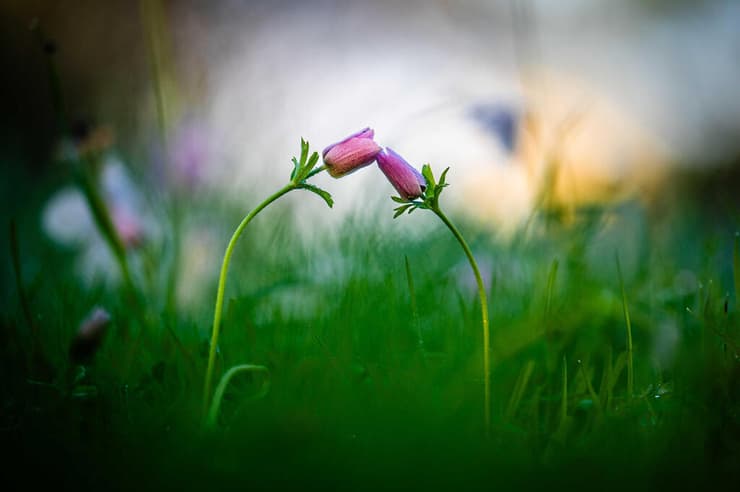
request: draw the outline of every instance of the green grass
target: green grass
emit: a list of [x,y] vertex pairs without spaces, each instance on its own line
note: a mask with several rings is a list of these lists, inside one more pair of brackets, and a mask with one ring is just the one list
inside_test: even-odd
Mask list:
[[[491,361],[491,438],[483,434],[480,312],[472,276],[458,245],[441,225],[412,216],[391,221],[393,203],[378,221],[348,219],[335,233],[314,242],[301,241],[295,222],[304,219],[299,203],[315,197],[295,196],[262,212],[234,248],[215,369],[217,381],[231,367],[246,364],[264,365],[270,372],[236,371],[225,389],[215,428],[202,427],[201,400],[218,271],[199,287],[197,299],[173,313],[167,307],[166,281],[145,282],[141,267],[133,273],[145,311],[136,314],[124,288],[102,282],[87,287],[74,273],[75,253],[50,244],[38,229],[38,215],[45,196],[43,182],[22,202],[5,208],[3,220],[17,222],[18,282],[9,253],[3,272],[0,437],[13,457],[4,466],[31,481],[58,476],[58,483],[86,487],[209,487],[210,483],[243,487],[272,484],[375,489],[379,486],[439,488],[486,488],[498,485],[539,484],[552,487],[653,488],[672,482],[699,486],[737,471],[740,447],[740,372],[738,368],[738,301],[731,293],[739,277],[735,231],[726,224],[703,224],[699,207],[679,211],[658,229],[635,204],[582,214],[572,223],[531,224],[527,235],[505,243],[455,217],[480,263],[490,269]],[[95,304],[109,309],[114,323],[93,362],[84,368],[70,364],[67,349],[79,323]],[[206,195],[195,199],[186,215],[203,225],[216,223],[223,232],[211,254],[219,262],[232,227],[262,196],[248,196],[237,207]],[[169,277],[162,247],[150,247],[132,265],[149,264],[154,280]],[[665,334],[675,334],[675,348],[668,354],[655,348]],[[676,281],[688,272],[698,280],[696,285]],[[10,179],[31,186],[29,176],[10,175]],[[11,253],[10,232],[2,236]],[[424,225],[409,233],[411,222]]]

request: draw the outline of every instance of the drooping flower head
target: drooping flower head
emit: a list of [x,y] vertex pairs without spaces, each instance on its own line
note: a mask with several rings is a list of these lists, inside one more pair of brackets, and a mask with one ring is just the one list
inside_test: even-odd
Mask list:
[[402,157],[389,147],[377,154],[376,159],[379,167],[402,198],[406,200],[412,200],[421,196],[426,188],[426,182],[422,174],[412,166]]
[[373,140],[374,132],[371,128],[366,128],[354,134],[353,134],[341,141],[326,147],[323,152],[323,159],[329,174],[333,177],[338,178],[355,171],[372,163],[382,148]]

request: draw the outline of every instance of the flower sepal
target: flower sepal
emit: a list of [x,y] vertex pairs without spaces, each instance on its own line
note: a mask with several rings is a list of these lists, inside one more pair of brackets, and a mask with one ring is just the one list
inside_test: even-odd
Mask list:
[[318,152],[314,152],[309,156],[309,143],[302,138],[301,141],[301,151],[300,160],[295,157],[292,158],[293,168],[290,177],[290,181],[295,188],[304,189],[317,195],[323,199],[331,209],[334,203],[330,193],[314,185],[307,183],[307,180],[322,171],[324,167],[315,168],[318,162],[319,156]]
[[418,209],[423,209],[434,210],[438,208],[438,201],[443,189],[449,185],[446,181],[446,177],[449,167],[444,170],[440,176],[439,182],[436,182],[430,164],[425,164],[422,168],[422,175],[426,181],[426,185],[421,194],[417,199],[409,200],[396,196],[391,196],[392,201],[402,204],[394,209],[394,219],[406,212],[409,214]]

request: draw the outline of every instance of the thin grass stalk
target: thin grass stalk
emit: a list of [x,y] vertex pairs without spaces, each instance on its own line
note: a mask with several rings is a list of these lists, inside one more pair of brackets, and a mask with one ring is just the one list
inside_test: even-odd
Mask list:
[[520,372],[519,376],[516,381],[515,386],[507,406],[506,412],[506,416],[509,420],[515,415],[534,369],[535,365],[535,360],[529,360]]
[[619,257],[617,254],[616,259],[617,268],[620,284],[624,316],[626,325],[627,345],[627,386],[628,398],[630,401],[633,397],[634,387],[633,347],[632,330],[631,323],[622,273]]
[[733,253],[733,271],[735,292],[736,306],[737,310],[740,306],[740,232],[735,234]]
[[16,286],[23,313],[33,338],[34,347],[38,340],[38,328],[34,322],[25,289],[23,284],[20,257],[20,252],[16,225],[15,220],[10,220],[10,246],[12,262],[14,273]]
[[414,283],[409,261],[407,256],[404,256],[407,281],[410,296],[413,321],[417,334],[419,347],[423,350],[424,344],[419,318],[416,295]]

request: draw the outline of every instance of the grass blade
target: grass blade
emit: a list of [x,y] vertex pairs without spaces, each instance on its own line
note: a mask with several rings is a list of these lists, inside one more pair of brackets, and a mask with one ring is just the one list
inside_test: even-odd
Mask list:
[[37,329],[33,321],[29,303],[27,298],[22,279],[19,244],[18,239],[16,221],[11,220],[10,225],[10,245],[13,268],[15,275],[16,287],[23,312],[25,318],[29,328],[33,336],[34,344],[38,338]]
[[736,305],[740,306],[740,233],[736,233],[735,236],[733,254],[733,261],[734,283],[735,289]]
[[616,258],[617,269],[619,278],[622,299],[624,318],[625,318],[627,339],[627,385],[628,399],[631,400],[633,396],[634,386],[633,353],[633,345],[631,323],[624,284],[619,257],[617,253]]
[[567,360],[565,354],[563,357],[562,390],[561,400],[560,419],[560,423],[559,428],[561,432],[565,427],[567,419],[568,397],[568,381]]
[[[547,284],[546,302],[545,307],[545,317],[548,318],[550,313],[552,302],[552,297],[554,286],[556,280],[559,262],[558,262],[557,258],[553,259],[548,275]],[[549,326],[549,322],[548,324],[545,326]]]
[[506,413],[506,418],[511,418],[515,415],[535,366],[535,360],[529,360],[520,373],[507,406]]
[[418,312],[415,289],[411,270],[409,261],[407,256],[404,256],[405,261],[405,265],[408,287],[410,295],[412,313],[414,326],[415,326],[417,333],[419,347],[423,349],[424,346],[419,319]]

